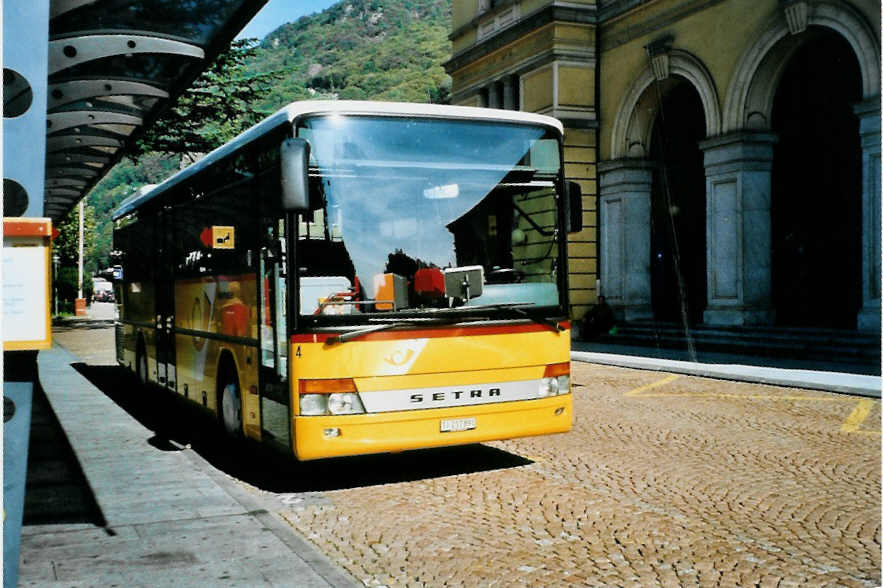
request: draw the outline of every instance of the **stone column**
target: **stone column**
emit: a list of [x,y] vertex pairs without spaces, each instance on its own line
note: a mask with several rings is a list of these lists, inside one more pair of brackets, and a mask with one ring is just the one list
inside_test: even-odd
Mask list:
[[862,306],[858,314],[857,325],[859,330],[879,332],[881,327],[881,127],[880,96],[855,105],[854,110],[859,119],[862,150]]
[[519,108],[517,97],[518,80],[516,76],[507,76],[503,81],[503,85],[502,89],[503,95],[503,108],[507,110],[518,110]]
[[502,108],[502,86],[500,82],[494,82],[488,85],[488,107],[497,109]]
[[717,325],[755,325],[772,324],[774,317],[771,299],[771,177],[773,146],[777,139],[776,135],[766,132],[741,131],[704,141],[699,145],[703,149],[706,173],[707,297],[708,305],[704,313],[704,323]]
[[478,106],[483,107],[489,107],[489,92],[487,87],[481,89],[478,93]]
[[601,261],[601,292],[620,317],[626,321],[652,319],[650,260],[650,203],[653,167],[651,162],[639,158],[603,162],[599,166],[600,193]]

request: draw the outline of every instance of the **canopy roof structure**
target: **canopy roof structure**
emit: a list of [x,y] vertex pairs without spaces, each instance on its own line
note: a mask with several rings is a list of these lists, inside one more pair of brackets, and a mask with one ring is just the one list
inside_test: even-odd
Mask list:
[[[263,0],[50,0],[49,32],[44,215],[56,221],[63,217],[126,153],[138,138],[204,70],[267,1]],[[9,108],[13,96],[7,92],[3,108]]]

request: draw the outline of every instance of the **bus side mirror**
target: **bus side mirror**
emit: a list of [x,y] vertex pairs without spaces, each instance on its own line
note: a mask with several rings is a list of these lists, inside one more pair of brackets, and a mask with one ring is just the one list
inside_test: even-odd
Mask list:
[[281,205],[284,210],[292,212],[302,212],[310,210],[309,187],[309,167],[310,145],[304,138],[288,138],[281,144]]
[[567,181],[566,186],[565,211],[568,224],[568,233],[580,232],[583,228],[583,222],[582,199],[581,188],[579,184],[573,181]]

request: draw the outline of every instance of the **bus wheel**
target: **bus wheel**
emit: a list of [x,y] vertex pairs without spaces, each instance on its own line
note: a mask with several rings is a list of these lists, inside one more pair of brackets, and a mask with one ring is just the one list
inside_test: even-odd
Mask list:
[[241,400],[239,388],[238,379],[234,370],[229,370],[222,381],[220,392],[220,409],[221,417],[225,431],[228,435],[235,436],[240,436],[242,429]]

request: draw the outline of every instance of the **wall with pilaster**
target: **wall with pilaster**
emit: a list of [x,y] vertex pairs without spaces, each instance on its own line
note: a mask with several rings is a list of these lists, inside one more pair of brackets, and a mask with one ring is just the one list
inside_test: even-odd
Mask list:
[[[552,1],[496,2],[494,8],[482,18],[470,20],[466,17],[478,8],[478,0],[455,1],[453,28],[454,57],[447,65],[452,81],[452,102],[457,105],[510,107],[506,98],[514,82],[518,103],[510,105],[520,110],[554,116],[563,122],[565,127],[564,165],[567,178],[580,184],[583,196],[583,230],[568,239],[571,308],[574,318],[580,318],[596,301],[597,260],[597,153],[595,27],[583,22],[550,20]],[[519,12],[522,32],[510,42],[504,42],[511,30],[478,43],[475,28],[499,12],[516,5]],[[544,12],[535,29],[528,26],[537,11]],[[595,2],[581,1],[572,4],[593,8]]]
[[568,244],[570,289],[570,299],[573,317],[580,318],[595,303],[597,295],[596,288],[598,263],[597,173],[597,158],[596,131],[591,129],[566,128],[564,142],[565,175],[568,179],[580,183],[583,197],[583,231],[569,236]]

